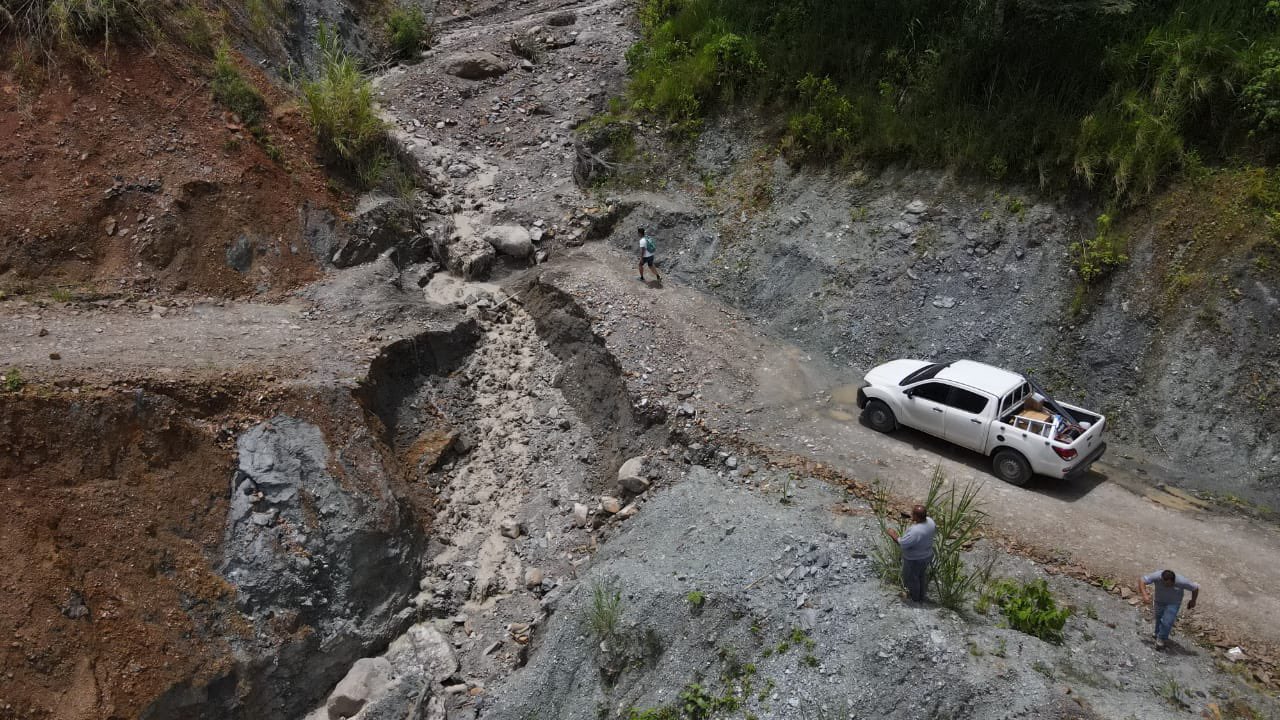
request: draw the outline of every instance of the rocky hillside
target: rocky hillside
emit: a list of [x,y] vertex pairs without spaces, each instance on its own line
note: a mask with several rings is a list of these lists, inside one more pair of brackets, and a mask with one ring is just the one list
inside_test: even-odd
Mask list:
[[[1274,400],[1280,369],[1277,279],[1271,269],[1268,227],[1235,192],[1244,192],[1242,177],[1226,171],[1177,188],[1132,215],[1115,230],[1129,237],[1129,260],[1106,280],[1085,286],[1076,265],[1077,246],[1095,235],[1099,208],[1086,202],[1047,198],[1026,187],[986,184],[934,171],[898,169],[826,173],[794,166],[770,148],[767,137],[743,135],[740,129],[760,124],[752,115],[728,117],[701,136],[685,170],[661,180],[664,193],[636,192],[611,184],[603,190],[623,211],[637,212],[661,240],[667,265],[682,280],[708,288],[780,335],[849,368],[850,383],[874,364],[898,357],[973,358],[1030,373],[1059,396],[1105,412],[1116,446],[1111,455],[1160,467],[1162,477],[1193,488],[1275,507],[1280,503],[1280,453],[1273,438],[1280,411]],[[617,238],[627,252],[632,238]]]
[[[982,463],[910,434],[885,437],[858,426],[847,387],[868,364],[899,355],[974,357],[1033,372],[1060,393],[1108,412],[1119,456],[1162,482],[1202,467],[1234,472],[1188,477],[1188,485],[1274,503],[1274,286],[1268,237],[1255,222],[1270,184],[1246,173],[1208,172],[1114,223],[1131,256],[1084,285],[1076,245],[1097,235],[1095,204],[932,170],[823,170],[783,154],[765,116],[735,112],[673,139],[665,120],[619,114],[632,48],[646,22],[626,0],[443,3],[438,6],[268,1],[186,7],[108,47],[98,29],[77,36],[78,65],[53,63],[42,81],[11,59],[0,70],[0,254],[0,500],[11,516],[0,530],[0,720],[122,718],[367,720],[808,718],[869,713],[879,717],[1257,717],[1275,713],[1277,608],[1272,528],[1186,498],[1178,509],[1148,502],[1149,484],[1108,467],[1077,482],[1019,488],[990,483]],[[1012,630],[995,592],[954,605],[905,605],[874,559],[884,537],[876,515],[923,496],[937,467],[993,509],[962,558],[1017,583],[1039,580],[1064,613],[1061,637]],[[1206,587],[1201,609],[1183,616],[1169,652],[1156,652],[1142,607],[1121,577],[1166,561],[1193,572]],[[360,151],[346,156],[312,97],[319,79],[360,102],[335,118]],[[641,225],[657,236],[664,283],[634,281],[634,236]],[[1218,215],[1187,211],[1208,194],[1218,198]],[[877,494],[882,479],[910,498]]]

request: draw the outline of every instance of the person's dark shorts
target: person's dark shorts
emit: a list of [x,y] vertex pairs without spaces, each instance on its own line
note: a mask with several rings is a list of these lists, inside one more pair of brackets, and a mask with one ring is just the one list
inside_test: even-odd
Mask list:
[[647,265],[651,267],[654,267],[655,256],[643,256],[641,262],[643,265]]

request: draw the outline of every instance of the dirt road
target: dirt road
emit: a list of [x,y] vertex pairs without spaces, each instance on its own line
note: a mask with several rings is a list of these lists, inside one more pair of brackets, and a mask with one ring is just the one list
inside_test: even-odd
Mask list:
[[758,444],[807,455],[865,481],[881,478],[903,496],[919,496],[927,487],[933,468],[939,463],[952,481],[983,483],[982,496],[994,527],[1028,547],[1079,563],[1091,571],[1131,585],[1138,574],[1169,566],[1202,584],[1202,601],[1197,611],[1238,636],[1280,645],[1280,630],[1270,620],[1280,609],[1274,589],[1280,586],[1280,531],[1264,523],[1203,510],[1103,463],[1087,477],[1059,484],[1041,478],[1023,489],[1005,484],[989,475],[985,459],[910,430],[882,436],[859,423],[846,386],[859,380],[791,346],[764,336],[740,316],[670,277],[662,287],[637,282],[629,257],[598,244],[575,254],[543,276],[580,296],[595,314],[624,365],[639,370],[631,380],[663,397],[666,386],[698,389],[689,401],[712,427]]

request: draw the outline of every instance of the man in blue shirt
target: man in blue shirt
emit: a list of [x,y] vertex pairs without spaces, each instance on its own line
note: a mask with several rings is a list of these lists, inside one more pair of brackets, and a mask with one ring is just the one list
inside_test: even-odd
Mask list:
[[927,571],[933,557],[933,542],[936,529],[935,521],[927,515],[924,505],[917,505],[912,508],[912,525],[900,535],[892,528],[886,528],[887,534],[901,547],[903,563],[902,578],[911,599],[916,602],[924,602],[927,583]]
[[1163,650],[1181,606],[1185,590],[1190,590],[1192,594],[1186,608],[1192,609],[1196,606],[1199,588],[1197,584],[1177,574],[1171,570],[1166,569],[1141,576],[1139,586],[1144,602],[1151,602],[1152,598],[1147,589],[1147,585],[1152,585],[1154,589],[1155,645],[1158,650]]

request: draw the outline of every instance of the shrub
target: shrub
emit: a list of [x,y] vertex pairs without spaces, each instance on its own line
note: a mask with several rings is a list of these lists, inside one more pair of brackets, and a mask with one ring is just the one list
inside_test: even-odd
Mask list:
[[1071,245],[1070,249],[1074,267],[1084,286],[1092,286],[1107,276],[1115,269],[1124,265],[1128,260],[1125,250],[1128,243],[1127,238],[1114,232],[1111,215],[1103,214],[1097,218],[1097,231],[1094,237]]
[[693,608],[698,609],[702,607],[706,600],[706,596],[704,592],[697,590],[688,592],[685,599]]
[[[934,545],[934,560],[930,567],[931,588],[937,603],[958,611],[989,579],[994,556],[989,556],[971,565],[963,560],[963,552],[979,538],[987,516],[976,500],[981,485],[971,482],[958,488],[954,485],[947,486],[945,476],[939,464],[934,471],[925,505],[927,513],[937,524]],[[896,587],[901,587],[901,548],[884,532],[889,525],[888,492],[878,487],[871,504],[881,530],[870,552],[873,564],[882,580]],[[895,529],[901,534],[907,527],[905,522],[897,520]]]
[[953,484],[944,487],[945,477],[939,464],[935,469],[928,496],[925,504],[929,514],[936,521],[935,556],[931,568],[931,585],[938,603],[957,611],[988,582],[995,557],[990,554],[972,564],[964,562],[963,553],[980,537],[987,515],[979,506],[977,497],[981,487],[977,482],[968,482],[960,488]]
[[385,125],[376,113],[371,84],[361,71],[355,60],[344,51],[337,36],[322,25],[317,38],[323,54],[319,76],[302,84],[303,95],[321,149],[329,163],[349,173],[365,188],[375,186],[390,163],[386,151]]
[[411,59],[415,57],[419,49],[428,37],[427,21],[422,9],[416,6],[403,6],[393,9],[387,18],[387,32],[392,56],[402,59]]
[[740,700],[734,695],[727,693],[721,696],[717,696],[709,692],[697,682],[688,684],[680,693],[679,698],[680,717],[686,720],[705,720],[720,712],[731,713],[736,712],[740,705]]
[[1242,90],[1241,97],[1250,114],[1255,130],[1263,133],[1280,130],[1280,49],[1269,48],[1262,55],[1252,77]]
[[818,78],[810,74],[801,79],[796,86],[799,96],[800,111],[792,115],[788,122],[788,144],[797,150],[801,156],[814,157],[845,157],[853,150],[855,139],[859,136],[862,122],[849,99],[841,94],[829,77]]
[[242,122],[249,126],[256,126],[263,120],[267,108],[265,100],[251,84],[247,82],[235,63],[229,45],[224,41],[217,49],[215,53],[212,78],[210,84],[214,97],[219,103],[238,116]]
[[0,383],[5,391],[10,392],[18,392],[25,386],[25,382],[22,377],[20,371],[16,368],[9,368],[0,379],[4,382]]
[[1003,579],[993,584],[985,594],[1001,609],[1011,628],[1053,643],[1062,643],[1064,625],[1071,612],[1070,608],[1057,606],[1054,596],[1042,578],[1022,584],[1010,579]]

